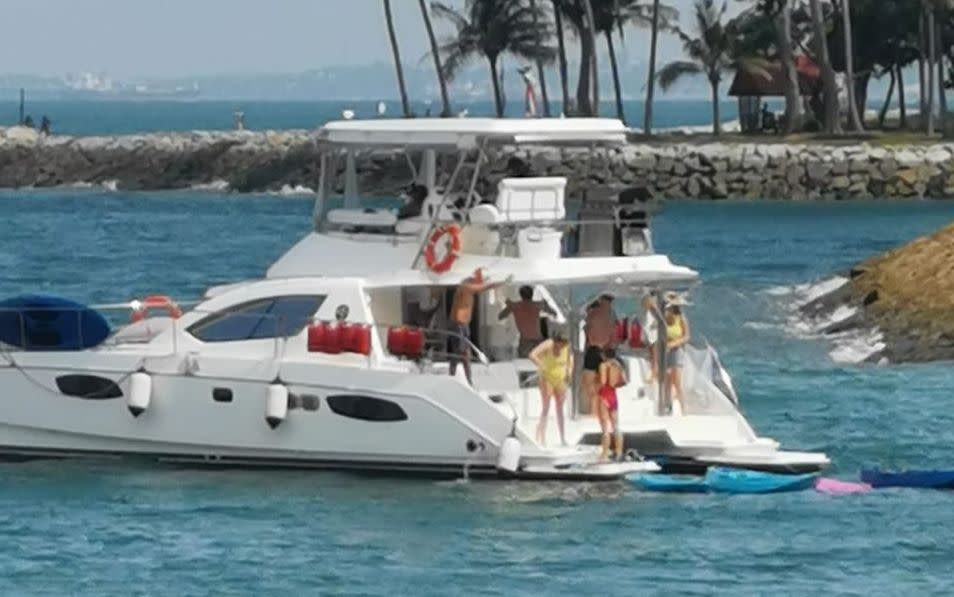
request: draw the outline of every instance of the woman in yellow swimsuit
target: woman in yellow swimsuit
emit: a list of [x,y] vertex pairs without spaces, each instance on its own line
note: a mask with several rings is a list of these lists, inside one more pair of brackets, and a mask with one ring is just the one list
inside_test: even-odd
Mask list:
[[564,405],[568,383],[573,366],[573,361],[568,340],[562,334],[554,333],[551,338],[541,343],[531,351],[529,358],[538,368],[540,390],[542,402],[542,410],[536,434],[538,442],[543,446],[546,441],[545,437],[551,398],[556,404],[556,417],[562,445],[566,446],[564,423]]
[[687,414],[682,383],[682,370],[686,362],[685,346],[689,343],[691,336],[688,322],[682,310],[686,303],[682,297],[671,293],[666,299],[667,305],[665,313],[667,358],[667,383],[669,387],[670,397],[680,405],[681,414]]

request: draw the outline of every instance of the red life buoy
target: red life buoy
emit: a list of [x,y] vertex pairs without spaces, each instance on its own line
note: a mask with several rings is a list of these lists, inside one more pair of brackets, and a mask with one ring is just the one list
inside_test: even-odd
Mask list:
[[[424,253],[425,261],[429,269],[434,272],[440,274],[444,273],[450,270],[456,260],[461,249],[460,228],[455,224],[443,226],[435,230],[428,241]],[[445,256],[438,261],[437,252],[437,246],[445,236],[449,238],[445,241],[446,251]]]
[[145,319],[150,309],[165,309],[171,319],[177,319],[182,316],[182,312],[179,306],[172,299],[167,296],[161,295],[152,295],[145,298],[134,307],[130,322],[134,323]]

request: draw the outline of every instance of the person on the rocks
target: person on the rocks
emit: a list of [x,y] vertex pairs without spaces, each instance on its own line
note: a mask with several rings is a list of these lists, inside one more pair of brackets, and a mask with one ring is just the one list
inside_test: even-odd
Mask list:
[[43,115],[41,121],[39,133],[44,136],[49,136],[51,133],[51,127],[52,123],[47,115]]

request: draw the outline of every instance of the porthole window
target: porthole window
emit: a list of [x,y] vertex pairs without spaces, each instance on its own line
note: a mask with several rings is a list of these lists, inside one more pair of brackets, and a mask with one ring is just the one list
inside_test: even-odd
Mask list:
[[324,301],[325,296],[282,296],[249,302],[212,315],[192,325],[187,331],[202,342],[224,342],[296,336],[307,325]]
[[72,397],[91,400],[99,400],[119,398],[123,396],[123,392],[115,382],[109,379],[91,375],[65,375],[56,378],[56,384],[61,393]]
[[337,395],[327,397],[329,408],[338,415],[350,418],[375,422],[394,422],[408,420],[407,415],[400,405],[384,399],[355,395]]

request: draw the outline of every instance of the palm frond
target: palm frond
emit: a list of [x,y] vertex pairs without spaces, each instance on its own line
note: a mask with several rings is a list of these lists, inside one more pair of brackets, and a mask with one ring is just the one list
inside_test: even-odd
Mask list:
[[657,74],[657,80],[663,91],[667,90],[679,80],[687,76],[702,74],[703,71],[700,65],[694,62],[684,61],[674,61],[662,67]]
[[457,9],[435,1],[430,6],[434,16],[438,19],[450,22],[459,32],[468,26],[467,18],[460,13]]

